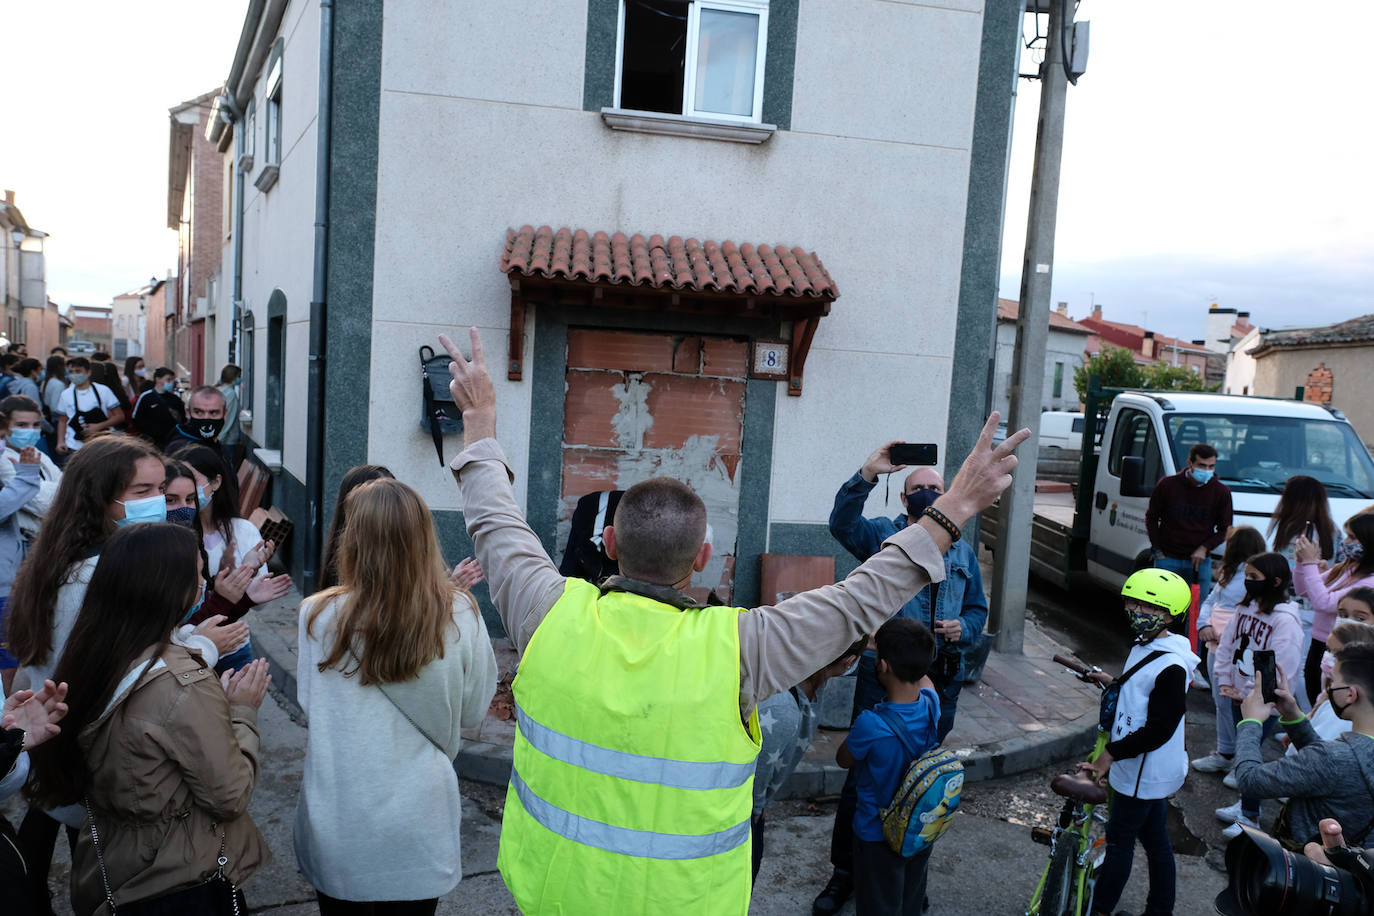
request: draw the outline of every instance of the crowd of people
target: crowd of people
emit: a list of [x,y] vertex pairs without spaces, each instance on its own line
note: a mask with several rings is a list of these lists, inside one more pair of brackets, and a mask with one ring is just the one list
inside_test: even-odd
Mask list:
[[[297,698],[310,723],[293,835],[295,856],[324,913],[426,914],[461,880],[461,800],[454,766],[462,730],[482,721],[497,687],[496,658],[471,588],[484,578],[521,663],[514,690],[517,730],[497,864],[522,912],[746,912],[764,847],[766,809],[815,734],[817,693],[833,676],[857,669],[850,730],[836,757],[849,772],[832,831],[832,874],[812,912],[836,913],[852,895],[860,915],[924,912],[930,843],[894,844],[888,806],[915,761],[939,747],[954,725],[961,687],[977,666],[987,611],[976,557],[959,532],[1008,485],[1024,430],[994,446],[995,414],[952,481],[924,467],[905,475],[900,515],[866,519],[861,510],[879,475],[905,472],[883,445],[836,492],[830,532],[861,564],[846,580],[750,609],[694,601],[683,591],[714,551],[703,502],[689,487],[664,477],[585,500],[586,533],[574,534],[561,572],[523,518],[496,433],[495,394],[475,330],[470,358],[445,337],[467,445],[451,464],[476,556],[447,568],[425,501],[384,466],[356,466],[342,478],[321,563],[320,589],[299,606]],[[236,492],[237,369],[181,399],[174,373],[57,354],[44,367],[22,357],[0,363],[0,600],[4,607],[0,798],[23,791],[29,806],[17,830],[0,818],[0,883],[8,913],[51,913],[48,868],[63,830],[72,853],[71,901],[77,913],[242,913],[242,885],[270,855],[247,810],[261,766],[257,717],[272,678],[250,643],[251,608],[290,593],[290,577],[270,572],[276,546],[243,516]],[[1136,643],[1118,679],[1106,750],[1083,769],[1115,790],[1093,912],[1111,913],[1128,879],[1134,843],[1143,842],[1150,864],[1150,913],[1173,912],[1174,875],[1164,813],[1190,768],[1182,737],[1188,684],[1210,688],[1218,711],[1216,751],[1191,763],[1194,771],[1230,774],[1240,799],[1219,813],[1240,828],[1259,825],[1262,799],[1287,798],[1271,830],[1295,849],[1320,838],[1318,822],[1336,817],[1356,844],[1374,829],[1374,512],[1335,526],[1319,482],[1290,479],[1267,532],[1232,524],[1229,493],[1211,472],[1217,452],[1198,444],[1181,474],[1160,482],[1147,519],[1157,564],[1130,577],[1122,594]],[[1179,631],[1196,588],[1201,590],[1196,649]],[[1288,754],[1264,763],[1260,743],[1274,729],[1285,733]],[[1266,699],[1260,686],[1263,654],[1273,657],[1278,688]],[[1209,554],[1225,547],[1214,585]]]

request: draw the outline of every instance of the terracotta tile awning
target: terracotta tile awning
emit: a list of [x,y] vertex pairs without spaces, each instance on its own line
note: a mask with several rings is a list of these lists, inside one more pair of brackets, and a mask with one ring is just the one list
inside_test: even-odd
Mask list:
[[833,301],[840,293],[817,256],[796,246],[700,241],[694,238],[614,234],[562,228],[556,231],[547,226],[536,229],[528,225],[518,230],[509,230],[499,266],[503,272],[522,276],[682,292],[686,291]]
[[665,311],[702,316],[724,316],[792,322],[787,393],[800,395],[804,366],[819,318],[827,314],[840,291],[815,253],[794,246],[707,241],[673,236],[597,232],[526,225],[519,230],[509,229],[498,267],[508,276],[511,288],[511,349],[507,378],[515,380],[522,378],[525,307],[530,304]]

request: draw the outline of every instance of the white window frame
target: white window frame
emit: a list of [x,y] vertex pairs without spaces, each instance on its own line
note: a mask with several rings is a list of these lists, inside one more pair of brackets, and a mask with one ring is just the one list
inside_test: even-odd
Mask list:
[[[762,120],[763,92],[766,64],[769,0],[689,0],[685,55],[683,104],[678,116],[693,119],[734,122],[744,124],[760,124]],[[699,55],[699,19],[701,9],[706,9],[755,14],[759,17],[759,25],[752,113],[747,116],[696,110],[695,105],[696,68]],[[625,0],[621,0],[618,6],[617,38],[615,64],[614,100],[618,111],[621,97],[625,30]]]
[[282,57],[278,54],[273,62],[267,77],[264,95],[266,110],[265,128],[266,164],[280,165],[282,154],[281,96],[282,92]]
[[250,98],[245,107],[244,113],[239,126],[238,137],[238,156],[241,166],[245,173],[252,173],[254,166],[255,151],[256,113],[255,100]]

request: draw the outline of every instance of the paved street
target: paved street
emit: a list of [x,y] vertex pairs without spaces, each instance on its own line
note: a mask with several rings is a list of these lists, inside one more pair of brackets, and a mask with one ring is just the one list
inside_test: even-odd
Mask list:
[[[1027,825],[1051,816],[1056,804],[1044,787],[1057,765],[1021,775],[969,785],[964,810],[932,858],[931,897],[936,916],[972,916],[1018,912],[1030,895],[1047,855],[1044,847],[1031,843]],[[274,860],[244,887],[253,912],[300,914],[316,913],[310,889],[297,872],[290,838],[306,734],[303,727],[292,720],[279,696],[265,702],[261,717],[264,768],[250,811],[272,848]],[[770,810],[765,859],[750,912],[758,916],[808,914],[810,902],[827,878],[832,803],[800,801],[782,802]],[[515,914],[514,904],[495,870],[501,789],[464,780],[464,882],[440,904],[440,914]],[[1176,822],[1175,845],[1194,854],[1179,854],[1179,916],[1211,914],[1211,900],[1225,880],[1200,854],[1202,841],[1219,850],[1219,828],[1210,809],[1229,800],[1216,777],[1193,776],[1178,798],[1190,811],[1181,821],[1203,836],[1201,843]],[[1195,690],[1190,715],[1190,743],[1195,751],[1206,742],[1211,723]],[[1137,871],[1122,906],[1128,913],[1143,908],[1144,861],[1138,854]],[[63,898],[57,912],[66,914],[65,897],[68,868],[65,844],[60,845],[52,883]]]

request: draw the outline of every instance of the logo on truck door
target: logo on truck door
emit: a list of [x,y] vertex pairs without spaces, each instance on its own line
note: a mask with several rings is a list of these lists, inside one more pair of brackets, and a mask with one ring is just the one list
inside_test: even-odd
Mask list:
[[1112,503],[1108,520],[1110,526],[1116,526],[1118,514],[1117,509],[1118,507],[1116,503]]

